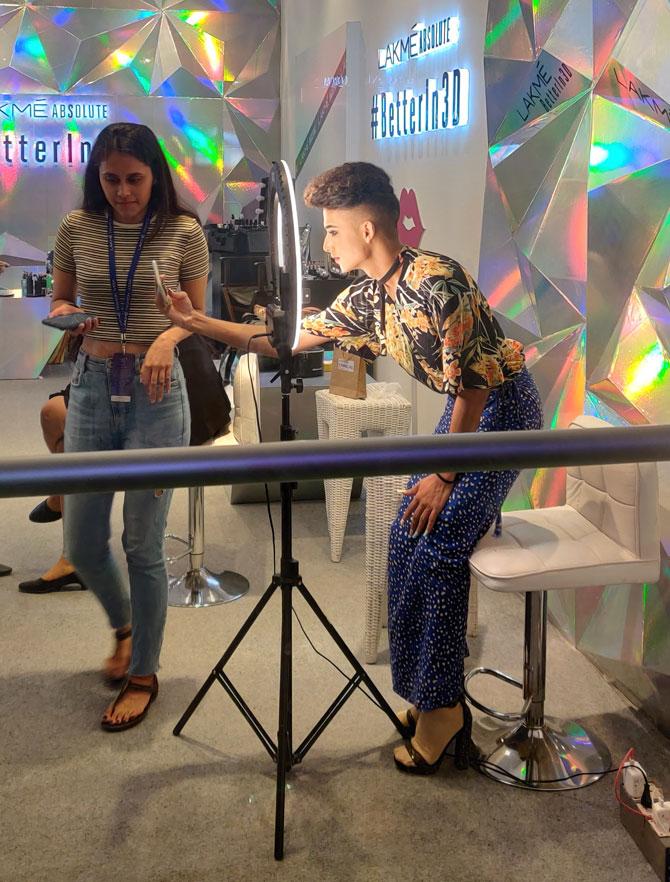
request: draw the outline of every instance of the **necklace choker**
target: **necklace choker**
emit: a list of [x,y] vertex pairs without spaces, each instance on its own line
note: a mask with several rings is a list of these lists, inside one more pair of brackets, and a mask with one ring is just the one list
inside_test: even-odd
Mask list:
[[398,255],[389,269],[378,281],[378,284],[383,287],[394,274],[400,267],[402,262],[400,255]]

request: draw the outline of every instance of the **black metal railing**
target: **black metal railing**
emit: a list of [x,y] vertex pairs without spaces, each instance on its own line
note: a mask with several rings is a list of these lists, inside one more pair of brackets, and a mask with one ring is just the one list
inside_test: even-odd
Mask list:
[[670,460],[670,425],[614,428],[501,432],[361,439],[354,441],[303,441],[200,448],[159,449],[50,455],[35,457],[8,457],[0,460],[0,498],[63,493],[220,485],[254,482],[270,482],[443,471],[496,470]]

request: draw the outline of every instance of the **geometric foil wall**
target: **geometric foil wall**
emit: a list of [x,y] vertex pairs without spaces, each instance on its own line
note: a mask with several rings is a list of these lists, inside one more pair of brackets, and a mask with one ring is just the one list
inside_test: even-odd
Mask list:
[[[195,9],[173,0],[75,0],[65,5],[34,3],[0,4],[0,125],[3,139],[9,137],[8,153],[0,141],[0,228],[45,249],[63,213],[80,202],[83,164],[76,148],[80,141],[90,142],[106,123],[125,120],[145,122],[158,134],[182,195],[198,211],[202,220],[218,221],[254,208],[260,182],[280,148],[279,86],[280,42],[277,0],[196,0]],[[105,105],[105,119],[58,120],[50,117],[54,105]],[[68,133],[75,143],[74,157],[50,152],[54,142],[64,143]],[[20,155],[20,137],[24,138],[25,158]],[[40,153],[34,150],[37,143],[48,145]]]
[[[489,145],[479,280],[507,334],[524,342],[528,362],[544,400],[546,428],[565,428],[575,415],[586,411],[618,425],[670,422],[670,43],[670,3],[657,0],[490,0],[485,43],[485,71]],[[550,601],[553,618],[571,638],[640,703],[670,735],[670,524],[665,522],[662,576],[659,585],[598,587],[582,592],[553,592]],[[540,470],[522,475],[508,502],[509,507],[552,505],[563,501],[564,473]]]

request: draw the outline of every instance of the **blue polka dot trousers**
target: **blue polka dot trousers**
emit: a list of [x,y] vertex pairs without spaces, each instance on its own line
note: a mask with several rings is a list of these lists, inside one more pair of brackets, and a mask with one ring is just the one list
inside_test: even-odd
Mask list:
[[[463,685],[464,659],[468,653],[466,638],[467,611],[470,582],[469,559],[479,539],[486,534],[498,515],[504,501],[519,473],[515,471],[466,473],[460,476],[431,534],[412,539],[409,522],[402,524],[400,518],[412,498],[405,497],[390,533],[388,583],[390,657],[394,691],[423,712],[453,704],[461,697]],[[542,428],[542,407],[538,391],[529,373],[525,370],[490,393],[477,431],[494,431],[536,429]],[[455,399],[448,397],[445,410],[435,430],[435,434],[448,434]],[[407,487],[417,483],[425,475],[413,475]]]

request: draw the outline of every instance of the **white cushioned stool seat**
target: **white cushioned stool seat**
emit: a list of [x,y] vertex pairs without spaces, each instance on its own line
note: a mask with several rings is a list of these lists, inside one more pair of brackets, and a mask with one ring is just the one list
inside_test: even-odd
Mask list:
[[634,583],[653,579],[658,570],[658,562],[642,560],[598,530],[589,520],[569,506],[516,512],[503,515],[503,532],[500,537],[486,536],[478,545],[470,566],[479,583],[491,589],[501,591],[522,591],[566,589],[597,584]]
[[[496,591],[522,591],[526,593],[523,684],[492,668],[476,668],[465,677],[465,692],[472,704],[498,719],[518,724],[500,735],[497,746],[488,756],[487,774],[503,783],[545,790],[573,789],[597,781],[610,764],[609,750],[574,722],[548,724],[544,716],[547,625],[547,591],[657,581],[660,568],[660,549],[657,469],[654,463],[631,463],[616,465],[568,468],[565,505],[503,514],[501,537],[485,536],[470,557],[470,570],[474,581]],[[488,674],[523,689],[524,705],[520,713],[503,713],[483,705],[468,691],[471,680],[481,674]],[[570,428],[603,428],[609,425],[596,417],[582,416],[574,420]]]

